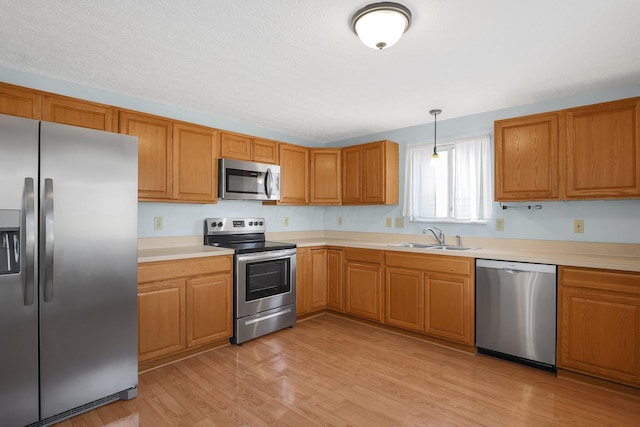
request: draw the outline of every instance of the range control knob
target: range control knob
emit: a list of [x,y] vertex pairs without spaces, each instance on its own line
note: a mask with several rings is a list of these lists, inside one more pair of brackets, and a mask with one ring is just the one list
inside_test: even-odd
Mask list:
[[249,222],[248,224],[249,226],[253,226],[253,222]]
[[220,227],[224,226],[223,225],[223,222],[218,222],[217,226]]
[[260,220],[259,225],[262,226],[263,224],[262,220],[261,222]]

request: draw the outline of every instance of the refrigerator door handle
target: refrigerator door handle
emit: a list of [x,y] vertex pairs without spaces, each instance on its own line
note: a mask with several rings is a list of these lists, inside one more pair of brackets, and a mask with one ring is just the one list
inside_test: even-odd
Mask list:
[[53,298],[54,240],[54,218],[53,181],[50,177],[44,180],[45,193],[44,196],[44,247],[45,251],[44,258],[44,302],[50,302]]
[[23,198],[23,205],[22,227],[24,231],[25,241],[25,256],[24,289],[24,305],[27,306],[34,304],[35,286],[35,271],[34,267],[35,261],[35,229],[36,225],[35,210],[34,178],[28,177],[25,180],[25,184]]

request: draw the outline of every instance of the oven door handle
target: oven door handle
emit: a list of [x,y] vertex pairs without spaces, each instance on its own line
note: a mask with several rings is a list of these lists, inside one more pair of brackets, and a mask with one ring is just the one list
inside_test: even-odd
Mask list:
[[245,254],[241,254],[237,255],[237,261],[240,262],[267,260],[273,260],[281,258],[288,258],[296,255],[296,249],[288,249],[284,250],[267,251],[257,253]]

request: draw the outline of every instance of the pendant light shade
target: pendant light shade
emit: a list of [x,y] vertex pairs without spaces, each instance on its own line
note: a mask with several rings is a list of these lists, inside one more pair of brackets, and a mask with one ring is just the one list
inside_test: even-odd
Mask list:
[[437,161],[440,157],[437,152],[437,115],[438,115],[443,111],[440,109],[432,109],[431,111],[430,109],[430,114],[434,116],[434,147],[432,157],[431,156],[432,162]]
[[411,22],[411,13],[408,8],[397,3],[389,2],[382,2],[368,5],[356,12],[352,19],[352,26],[354,31],[365,45],[371,48],[378,49],[383,49],[391,46],[396,43],[410,26]]

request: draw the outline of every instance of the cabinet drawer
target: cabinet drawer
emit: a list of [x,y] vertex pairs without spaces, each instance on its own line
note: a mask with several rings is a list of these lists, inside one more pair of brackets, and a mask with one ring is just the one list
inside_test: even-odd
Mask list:
[[473,259],[464,257],[414,254],[409,254],[405,252],[386,252],[386,267],[396,267],[435,272],[458,274],[470,276],[473,270]]
[[151,262],[138,264],[138,283],[157,281],[180,277],[190,277],[232,270],[232,255],[221,256],[194,258],[182,260]]
[[383,252],[378,250],[364,249],[350,248],[346,248],[344,252],[346,260],[352,261],[356,261],[381,264],[383,259]]

